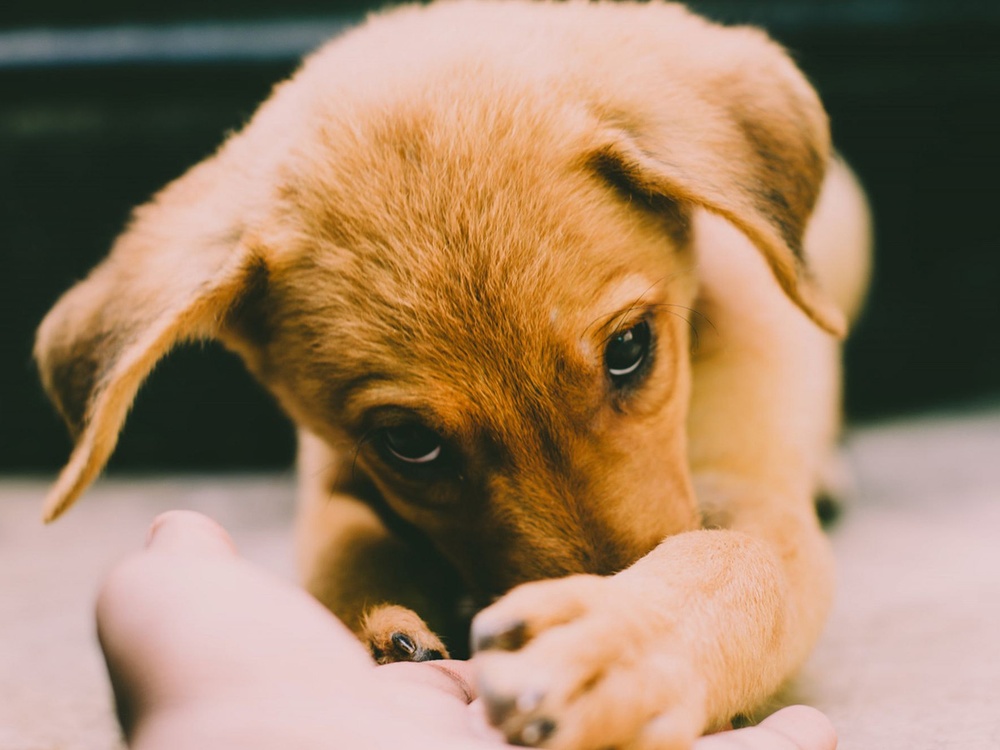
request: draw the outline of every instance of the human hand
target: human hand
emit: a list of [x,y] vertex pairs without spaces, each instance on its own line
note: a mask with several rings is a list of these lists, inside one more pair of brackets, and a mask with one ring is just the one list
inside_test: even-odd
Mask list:
[[[163,515],[153,523],[146,550],[118,565],[102,587],[97,606],[98,631],[109,669],[124,730],[131,746],[139,750],[298,748],[359,748],[496,750],[505,746],[500,735],[487,726],[472,684],[470,663],[455,661],[393,664],[377,668],[355,637],[337,619],[305,593],[239,558],[229,537],[217,524],[195,513],[179,511]],[[760,725],[700,738],[694,750],[834,750],[837,739],[824,715],[800,705],[779,711]]]

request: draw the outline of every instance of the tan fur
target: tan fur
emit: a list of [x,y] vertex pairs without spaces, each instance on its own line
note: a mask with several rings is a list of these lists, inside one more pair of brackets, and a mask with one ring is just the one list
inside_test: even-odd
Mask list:
[[[462,643],[469,605],[487,605],[472,625],[480,685],[491,718],[512,740],[551,747],[680,747],[767,697],[801,663],[822,627],[832,587],[829,554],[811,505],[839,430],[839,342],[833,337],[860,308],[867,274],[868,220],[863,195],[844,165],[830,160],[826,117],[815,94],[782,51],[756,29],[716,27],[671,4],[502,3],[463,1],[384,13],[320,51],[269,99],[246,128],[140,210],[105,262],[61,300],[40,327],[36,352],[44,383],[78,439],[75,451],[46,503],[46,519],[62,513],[104,466],[135,392],[156,361],[181,340],[215,337],[237,352],[300,426],[299,558],[306,586],[383,654],[400,631],[428,652]],[[416,418],[442,435],[457,460],[453,472],[431,479],[406,477],[372,447],[378,430]],[[654,331],[653,365],[635,389],[616,392],[603,368],[605,342],[643,319]]]

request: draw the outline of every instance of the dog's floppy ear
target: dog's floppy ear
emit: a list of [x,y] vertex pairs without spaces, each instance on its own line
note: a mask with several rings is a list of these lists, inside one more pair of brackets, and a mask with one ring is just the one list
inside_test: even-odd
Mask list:
[[595,166],[619,186],[650,198],[663,197],[707,209],[724,217],[742,231],[763,254],[784,291],[815,323],[836,336],[845,335],[845,316],[817,287],[805,263],[802,245],[806,225],[820,191],[830,148],[828,118],[815,92],[781,48],[756,29],[722,28],[693,18],[688,37],[672,45],[670,81],[658,82],[654,101],[598,114],[610,128],[604,133],[604,144],[594,155]]
[[117,443],[118,434],[140,385],[158,361],[179,341],[216,336],[226,312],[239,298],[251,277],[260,278],[263,261],[248,247],[243,222],[247,200],[236,180],[227,179],[218,157],[198,165],[136,211],[129,228],[121,235],[108,258],[62,297],[40,325],[34,352],[44,387],[66,421],[76,442],[72,455],[46,500],[43,516],[47,522],[59,516],[101,471]]

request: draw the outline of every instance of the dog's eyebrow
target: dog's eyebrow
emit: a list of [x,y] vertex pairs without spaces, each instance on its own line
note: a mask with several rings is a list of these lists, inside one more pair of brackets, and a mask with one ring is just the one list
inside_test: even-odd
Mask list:
[[604,342],[613,337],[627,320],[634,317],[632,313],[636,310],[649,308],[658,304],[647,299],[651,291],[661,285],[663,279],[652,281],[645,277],[634,275],[627,277],[615,288],[614,292],[606,296],[601,306],[612,311],[598,316],[583,332],[582,337],[586,338],[595,330],[606,330],[613,322],[617,322],[613,329],[603,338]]
[[386,373],[377,371],[363,372],[348,379],[341,385],[340,390],[345,393],[350,393],[361,389],[370,384],[378,382],[386,382],[392,380],[391,376]]
[[[656,305],[646,302],[644,297],[639,297],[631,303],[628,307],[618,311],[607,318],[608,323],[614,320],[616,323],[614,327],[604,339],[605,343],[616,336],[627,323],[637,318],[641,318],[647,311]],[[636,310],[641,310],[642,314],[632,315]]]
[[[653,280],[637,274],[631,275],[622,280],[612,294],[607,295],[604,301],[606,309],[615,306],[614,311],[597,317],[583,332],[582,337],[587,338],[594,329],[607,329],[612,322],[617,321],[615,325],[602,340],[604,344],[616,335],[628,321],[633,321],[654,309],[678,308],[699,315],[695,310],[650,298],[650,293],[659,288],[664,289],[675,279],[693,269],[683,269],[670,275]],[[692,321],[674,310],[667,310],[672,314],[682,317],[693,327]],[[642,311],[637,315],[631,314],[637,310]]]
[[[345,413],[351,412],[360,413],[367,412],[372,404],[356,403],[363,394],[368,395],[379,385],[391,383],[394,379],[388,373],[377,371],[369,371],[357,374],[336,385],[336,390],[334,394],[334,400]],[[361,402],[369,400],[362,397]]]
[[[585,330],[583,335],[585,339],[594,329],[604,332],[599,341],[605,343],[616,335],[627,321],[635,317],[642,317],[632,315],[633,311],[640,309],[644,309],[655,306],[639,298],[627,306],[610,313],[604,314],[593,321]],[[614,326],[610,327],[613,322]]]

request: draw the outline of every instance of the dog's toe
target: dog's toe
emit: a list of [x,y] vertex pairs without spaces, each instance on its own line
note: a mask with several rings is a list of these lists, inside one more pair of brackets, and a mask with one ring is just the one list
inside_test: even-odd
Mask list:
[[399,662],[418,662],[445,659],[449,657],[449,653],[441,640],[426,625],[422,619],[410,610],[394,605],[384,605],[373,610],[366,614],[362,627],[361,638],[367,645],[375,661],[380,664]]
[[660,719],[650,734],[666,748],[688,747],[705,721],[703,688],[680,641],[651,629],[633,592],[610,585],[607,580],[581,576],[526,585],[513,591],[476,617],[473,633],[477,688],[489,722],[499,729],[510,744],[556,750],[597,750],[608,747],[630,747],[642,739],[645,725],[654,718]]
[[606,579],[592,575],[575,575],[559,580],[559,586],[551,586],[549,581],[530,583],[518,587],[478,614],[473,620],[471,632],[471,644],[473,652],[496,650],[505,651],[517,651],[533,640],[536,635],[557,626],[571,622],[585,613],[591,602],[600,597],[600,593],[606,585]]
[[471,637],[473,651],[481,651],[494,649],[510,651],[520,649],[528,641],[528,632],[527,623],[519,618],[511,621],[501,622],[477,621],[473,627]]

